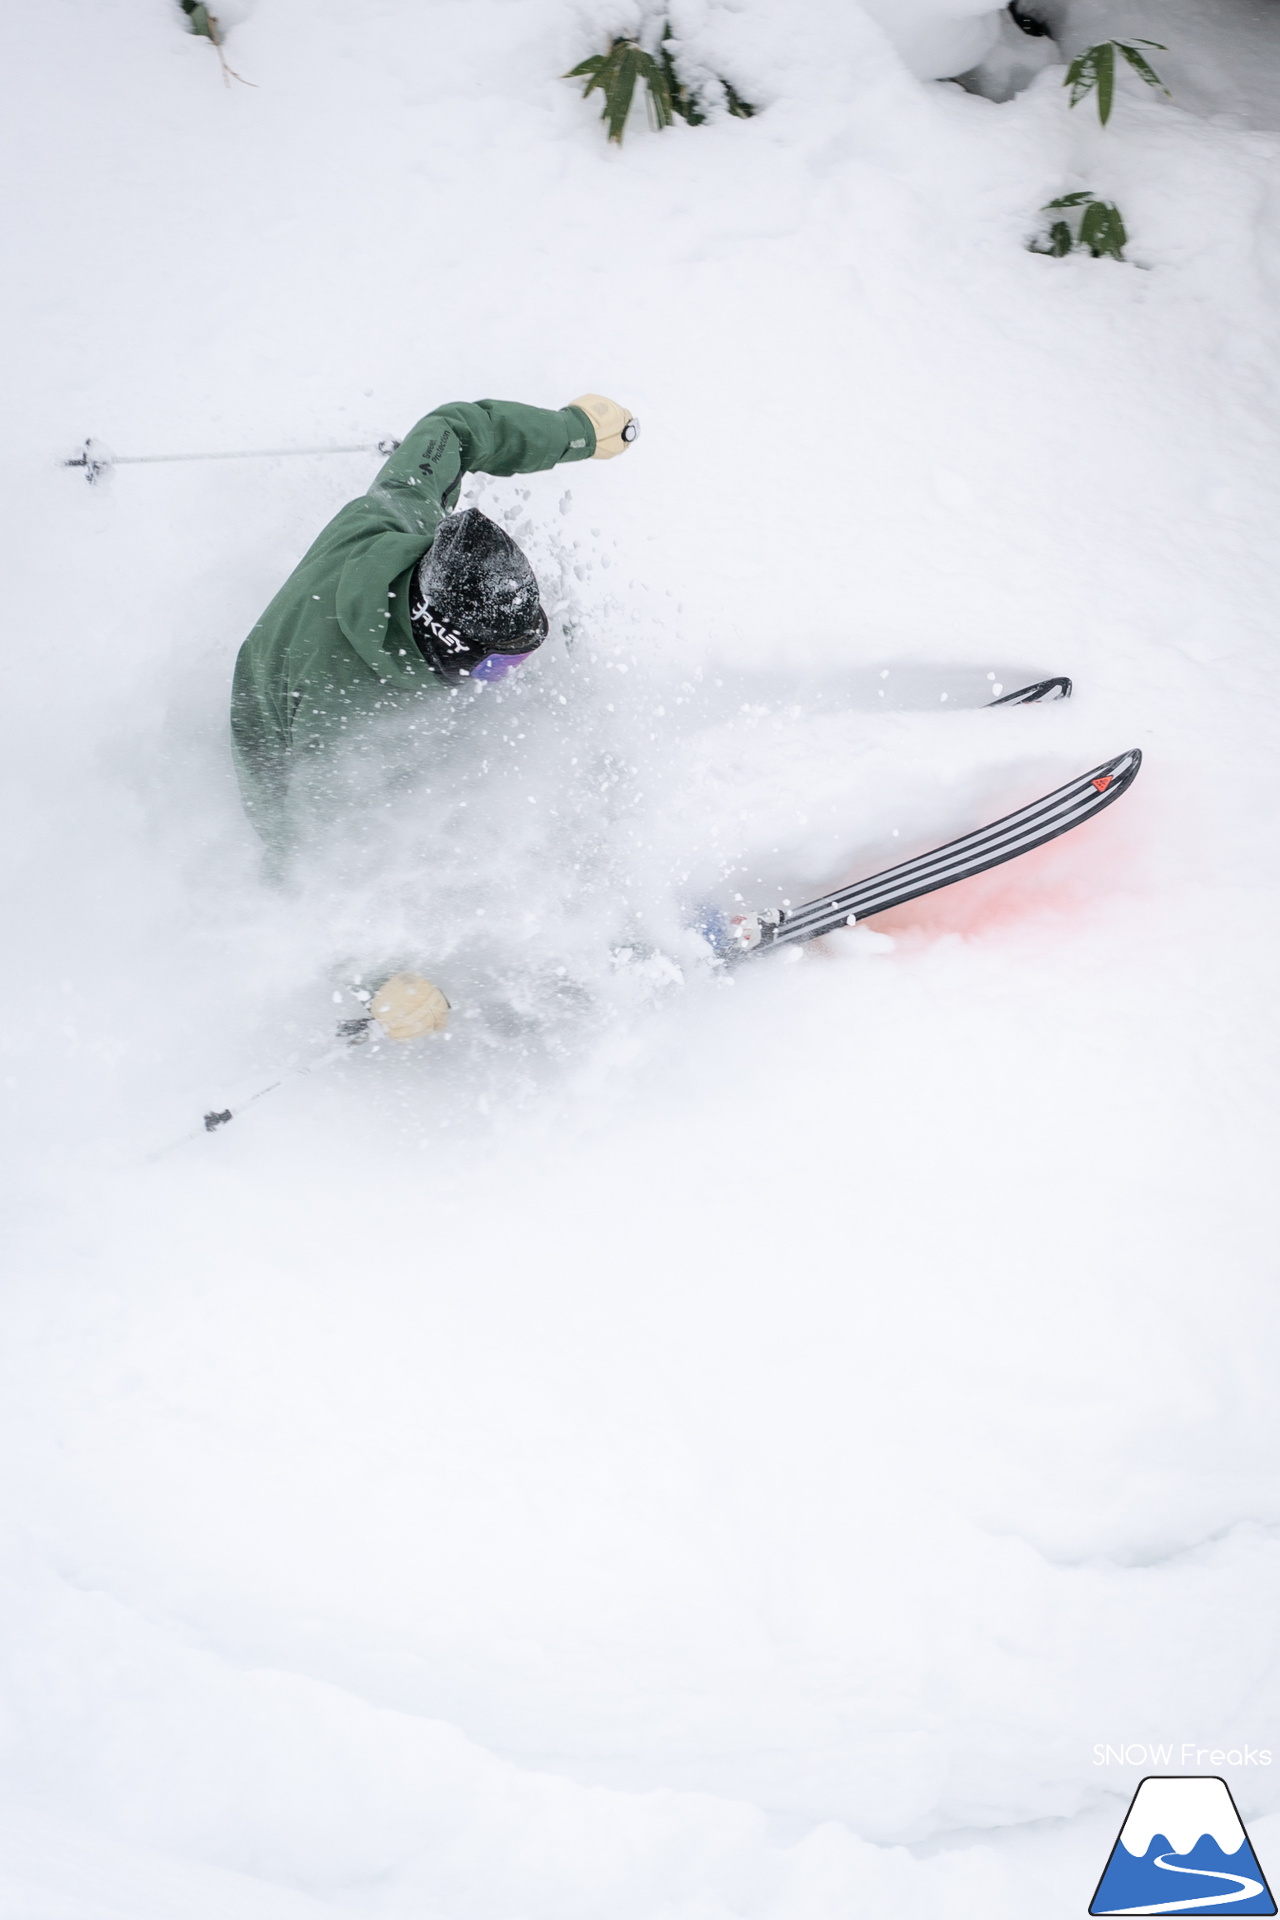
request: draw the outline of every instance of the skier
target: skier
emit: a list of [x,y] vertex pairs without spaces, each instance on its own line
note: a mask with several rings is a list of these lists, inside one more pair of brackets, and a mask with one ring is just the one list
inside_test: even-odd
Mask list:
[[[601,395],[585,394],[557,411],[496,400],[441,405],[417,423],[363,496],[349,503],[329,522],[277,594],[239,651],[230,706],[233,752],[243,803],[278,873],[303,823],[332,789],[326,769],[337,746],[356,740],[380,713],[436,696],[467,679],[500,679],[541,645],[549,627],[532,567],[510,535],[476,509],[453,512],[467,472],[504,476],[543,471],[562,463],[617,457],[637,437],[638,425],[627,408]],[[390,1038],[410,1039],[443,1025],[448,1007],[442,994],[419,975],[397,974],[375,996],[371,1010]]]

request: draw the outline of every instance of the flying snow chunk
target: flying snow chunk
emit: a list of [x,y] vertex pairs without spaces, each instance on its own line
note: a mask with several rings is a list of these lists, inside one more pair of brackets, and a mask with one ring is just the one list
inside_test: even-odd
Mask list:
[[1275,1915],[1278,1911],[1225,1781],[1215,1776],[1148,1777],[1141,1780],[1089,1908],[1090,1915]]

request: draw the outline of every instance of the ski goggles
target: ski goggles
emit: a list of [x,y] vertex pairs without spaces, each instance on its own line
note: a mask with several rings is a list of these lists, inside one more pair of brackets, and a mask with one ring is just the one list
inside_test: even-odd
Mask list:
[[538,626],[529,633],[514,637],[509,647],[499,648],[484,639],[472,639],[445,625],[426,607],[414,608],[415,634],[430,665],[445,679],[455,681],[468,677],[486,684],[502,680],[513,667],[523,664],[545,639],[549,624],[544,608],[538,608]]
[[461,669],[461,673],[468,673],[473,680],[489,683],[500,681],[513,669],[520,666],[531,657],[532,649],[528,652],[518,654],[494,653],[486,655],[474,667]]

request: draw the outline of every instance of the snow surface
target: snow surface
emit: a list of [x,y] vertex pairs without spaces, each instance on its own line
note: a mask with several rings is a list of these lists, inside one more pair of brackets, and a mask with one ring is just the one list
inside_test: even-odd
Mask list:
[[960,74],[983,58],[996,43],[1002,29],[1002,9],[990,7],[986,0],[864,0],[864,10],[882,29],[912,72],[923,79]]
[[[1095,1743],[1168,1740],[1279,1752],[1275,1132],[1280,106],[1280,12],[1259,0],[1081,0],[1053,11],[1064,58],[1104,29],[1161,39],[1172,104],[1124,76],[1111,126],[1066,105],[1057,65],[1004,105],[919,77],[854,0],[671,0],[676,32],[764,112],[606,145],[595,109],[558,75],[637,16],[624,0],[238,0],[226,51],[238,86],[166,0],[45,0],[6,22],[9,341],[5,1075],[10,1202],[0,1389],[5,1644],[1,1914],[52,1920],[421,1915],[463,1920],[1076,1914],[1086,1906],[1137,1775],[1095,1762]],[[373,477],[373,457],[120,468],[97,490],[57,464],[89,434],[128,454],[374,439],[442,401],[493,394],[552,405],[594,388],[631,404],[645,431],[625,460],[470,489],[526,542],[556,607],[556,637],[522,676],[461,706],[449,737],[388,739],[386,789],[290,894],[265,887],[228,766],[226,692],[239,640],[327,516]],[[966,829],[1133,745],[1147,757],[1134,792],[1074,837],[842,940],[718,984],[682,929],[691,906],[792,897]],[[198,1119],[320,1052],[355,979],[411,959],[456,1001],[452,1037],[291,1078],[212,1138]],[[1117,199],[1132,235],[1131,265],[1028,253],[1042,203],[1078,185]],[[1070,704],[981,713],[980,688],[1056,671],[1076,678]],[[1271,1772],[1228,1770],[1263,1863],[1280,1845]]]

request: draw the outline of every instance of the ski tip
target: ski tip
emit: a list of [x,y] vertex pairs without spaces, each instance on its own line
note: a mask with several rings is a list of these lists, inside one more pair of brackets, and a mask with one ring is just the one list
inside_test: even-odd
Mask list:
[[1142,763],[1142,753],[1140,749],[1134,748],[1097,767],[1089,777],[1094,779],[1104,777],[1117,783],[1123,781],[1127,783],[1135,777]]
[[1073,684],[1070,678],[1065,676],[1055,676],[1026,686],[988,702],[987,706],[1033,704],[1070,698],[1073,691]]
[[1108,801],[1116,799],[1126,791],[1136,777],[1142,762],[1141,749],[1134,748],[1093,769],[1083,777]]

